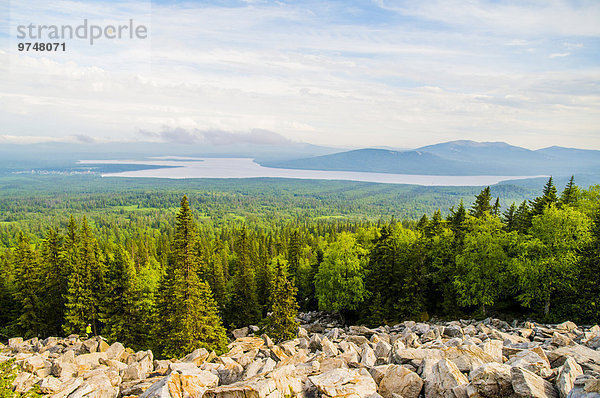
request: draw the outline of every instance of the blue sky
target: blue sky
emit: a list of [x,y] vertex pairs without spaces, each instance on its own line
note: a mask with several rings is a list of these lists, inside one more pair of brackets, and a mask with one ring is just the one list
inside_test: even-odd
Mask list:
[[[352,147],[381,146],[408,148],[449,140],[504,141],[534,149],[552,145],[600,149],[600,1],[486,1],[482,0],[410,1],[152,1],[34,1],[26,2],[4,2],[0,9],[0,142],[173,140],[182,131],[183,137],[256,136],[258,142],[282,142],[286,140]],[[17,51],[16,27],[21,24],[81,24],[84,18],[98,25],[126,23],[130,18],[149,27],[147,40],[100,40],[91,47],[85,40],[66,40],[66,53],[26,53]]]

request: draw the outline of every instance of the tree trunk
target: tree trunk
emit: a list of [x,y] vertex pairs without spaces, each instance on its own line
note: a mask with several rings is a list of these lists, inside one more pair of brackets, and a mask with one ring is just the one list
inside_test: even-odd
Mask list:
[[549,313],[550,309],[550,297],[548,297],[547,299],[546,297],[544,308],[544,314],[546,317]]

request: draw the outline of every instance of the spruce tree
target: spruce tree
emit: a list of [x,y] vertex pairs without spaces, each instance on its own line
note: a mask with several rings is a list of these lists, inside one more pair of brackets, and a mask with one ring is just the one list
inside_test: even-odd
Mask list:
[[41,288],[43,287],[40,266],[40,260],[37,254],[33,249],[28,238],[27,239],[21,232],[18,238],[17,247],[15,251],[16,291],[15,290],[16,299],[20,306],[20,310],[17,321],[19,328],[25,337],[42,337],[46,332],[46,323],[44,317],[44,311]]
[[471,209],[470,214],[475,217],[479,218],[483,217],[486,213],[490,213],[493,209],[491,203],[492,197],[490,191],[490,187],[488,186],[481,191],[479,195],[476,195],[476,200]]
[[515,215],[517,210],[515,203],[512,203],[510,207],[503,213],[503,222],[505,225],[505,230],[510,232],[516,230],[516,219]]
[[62,334],[62,325],[64,321],[65,302],[64,297],[66,296],[68,288],[68,273],[65,266],[65,260],[63,244],[64,237],[55,229],[49,228],[42,245],[42,249],[44,264],[45,279],[44,283],[48,298],[45,302],[45,316],[50,334],[56,336]]
[[447,218],[450,224],[451,229],[456,233],[463,229],[463,223],[466,219],[466,215],[467,216],[463,201],[461,199],[459,206],[455,211],[453,206],[450,209],[450,214]]
[[531,214],[532,216],[541,215],[546,208],[553,204],[558,204],[557,190],[553,183],[553,179],[551,176],[548,181],[544,187],[542,196],[536,198],[530,202],[532,209]]
[[300,258],[301,242],[300,235],[296,229],[291,235],[288,247],[288,267],[290,275],[295,279],[300,263]]
[[526,234],[530,228],[532,223],[532,216],[531,211],[528,205],[527,201],[523,201],[516,210],[514,214],[514,230],[518,231],[519,233]]
[[567,185],[563,191],[560,198],[560,203],[564,205],[572,205],[576,201],[579,194],[579,189],[574,183],[574,176],[571,177]]
[[[74,333],[75,334],[84,335],[87,324],[92,324],[94,334],[97,334],[96,323],[98,316],[98,304],[95,300],[96,296],[93,291],[93,269],[98,267],[98,256],[97,245],[85,217],[84,216],[79,236],[71,235],[73,231],[71,222],[67,234],[67,254],[71,268],[68,283],[68,290],[65,299],[66,304],[64,331],[68,334]],[[69,247],[74,244],[77,246]]]
[[118,245],[113,258],[109,263],[107,275],[107,293],[100,319],[104,325],[102,335],[112,341],[118,341],[129,347],[137,347],[142,348],[145,337],[142,328],[140,293],[136,281],[136,270],[132,260],[122,247]]
[[275,342],[279,342],[292,339],[297,335],[299,324],[295,319],[298,313],[298,305],[296,301],[297,290],[292,281],[289,280],[286,274],[285,265],[282,261],[278,260],[276,266],[274,284],[270,299],[271,305],[271,310],[269,315],[266,319],[264,329],[265,333],[271,337]]
[[250,240],[245,226],[240,233],[238,246],[239,246],[236,272],[231,280],[229,285],[231,293],[229,299],[227,310],[227,319],[230,326],[236,328],[258,323],[260,319],[261,313],[258,301],[257,294],[254,270],[252,264]]
[[165,298],[173,300],[173,305],[166,308],[165,319],[159,320],[165,323],[168,328],[169,332],[164,338],[162,354],[166,356],[175,357],[184,355],[198,348],[202,347],[220,352],[226,349],[227,339],[209,285],[200,279],[198,275],[200,262],[198,257],[196,225],[186,195],[181,200],[180,209],[176,217],[176,227],[174,245],[173,262],[168,277],[172,280],[167,282],[169,293],[172,297]]

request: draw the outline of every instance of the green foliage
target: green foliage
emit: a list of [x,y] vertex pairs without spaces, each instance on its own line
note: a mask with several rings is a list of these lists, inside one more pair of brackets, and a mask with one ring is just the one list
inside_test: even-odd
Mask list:
[[353,236],[344,232],[325,250],[323,262],[320,266],[315,278],[316,295],[319,303],[319,308],[333,311],[356,310],[366,297],[366,290],[364,284],[365,272],[364,268],[365,252],[363,248],[357,244]]
[[14,359],[7,360],[9,361],[0,362],[0,398],[37,398],[41,397],[39,390],[39,386],[35,385],[26,392],[24,393],[18,393],[12,390],[12,384],[16,378],[19,367],[15,363]]
[[298,306],[296,299],[297,290],[292,282],[288,279],[285,261],[276,259],[274,282],[270,300],[271,306],[271,310],[264,322],[264,330],[275,342],[279,342],[292,339],[297,335],[299,324],[295,319],[298,313]]
[[465,223],[466,233],[464,238],[462,251],[456,255],[456,274],[454,280],[458,295],[458,303],[461,305],[482,307],[482,315],[486,315],[486,307],[493,306],[500,296],[500,286],[504,271],[508,263],[508,258],[504,247],[507,237],[502,224],[497,217],[484,213],[480,218],[470,217]]
[[67,253],[70,270],[67,293],[65,299],[66,303],[65,322],[63,329],[66,334],[72,333],[82,335],[86,334],[85,329],[88,324],[92,324],[94,334],[98,333],[97,328],[98,313],[103,291],[102,274],[104,270],[102,266],[99,249],[86,218],[84,217],[81,225],[81,229],[78,235],[73,234],[75,230],[70,224],[67,236]]
[[253,324],[257,324],[261,316],[261,312],[257,296],[254,267],[250,237],[245,226],[240,233],[240,237],[238,242],[237,265],[236,271],[233,277],[230,281],[229,288],[230,294],[226,312],[227,316],[226,318],[228,323],[232,328],[245,326]]
[[197,231],[188,201],[184,195],[178,214],[174,244],[173,260],[170,262],[163,286],[165,294],[162,300],[163,305],[159,320],[163,329],[159,335],[162,355],[168,357],[180,357],[198,348],[207,348],[221,353],[226,349],[227,339],[217,308],[208,284],[200,279],[198,275],[200,262],[197,248],[198,240]]
[[[444,215],[441,203],[457,204],[460,197],[476,193],[472,187],[435,190],[446,199],[432,198],[428,188],[411,189],[412,218],[398,221],[391,216],[406,211],[401,188],[385,185],[328,182],[311,184],[284,182],[240,183],[204,182],[212,191],[193,181],[187,183],[199,189],[191,197],[198,212],[194,216],[186,199],[180,202],[183,185],[167,183],[174,189],[156,191],[151,183],[131,182],[137,188],[118,193],[111,191],[71,192],[48,197],[29,192],[30,198],[7,200],[11,188],[0,190],[0,219],[13,221],[0,223],[0,242],[9,248],[0,251],[0,330],[1,338],[83,332],[89,322],[106,337],[140,349],[153,348],[161,356],[180,356],[197,347],[225,349],[225,336],[220,315],[231,328],[259,323],[269,311],[288,316],[297,308],[289,298],[295,295],[302,310],[326,309],[338,312],[352,323],[359,319],[373,326],[410,319],[481,316],[532,317],[547,313],[546,320],[573,319],[583,323],[598,323],[600,185],[581,190],[570,181],[558,202],[553,200],[553,183],[546,184],[542,213],[536,214],[522,197],[499,217],[494,214],[492,194],[510,193],[512,188],[497,186],[482,191],[472,209],[479,217],[469,216],[462,202]],[[278,261],[282,264],[288,260],[294,265],[286,282],[276,278]],[[277,315],[277,328],[293,320]],[[294,294],[281,294],[278,285],[294,290]],[[77,213],[80,224],[68,216],[69,209]],[[503,204],[515,198],[502,196]],[[427,207],[429,214],[415,211]],[[115,182],[113,188],[125,186]]]
[[474,217],[481,218],[487,213],[491,213],[493,209],[491,202],[492,198],[491,193],[489,185],[481,191],[480,194],[476,195],[476,199],[471,209],[470,214]]
[[532,222],[531,237],[523,239],[518,250],[520,254],[514,261],[515,274],[518,275],[521,292],[518,298],[524,305],[530,307],[537,303],[542,303],[544,316],[548,316],[550,310],[552,298],[559,292],[570,289],[574,286],[579,258],[579,252],[589,243],[590,237],[591,220],[585,215],[569,207],[559,209],[552,205],[544,210],[542,214],[534,217]]

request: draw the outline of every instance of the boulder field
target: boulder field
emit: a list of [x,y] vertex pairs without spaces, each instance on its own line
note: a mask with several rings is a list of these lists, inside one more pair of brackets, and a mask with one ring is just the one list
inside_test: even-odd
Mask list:
[[118,342],[110,344],[100,337],[83,340],[74,335],[64,338],[50,337],[43,340],[15,338],[0,346],[0,363],[13,359],[20,370],[12,386],[20,394],[37,385],[40,392],[58,398],[115,398],[119,397],[166,398],[260,398],[307,397],[392,398],[442,397],[449,398],[543,397],[600,398],[600,326],[582,327],[568,321],[557,325],[546,325],[530,322],[510,324],[496,319],[427,323],[408,321],[392,326],[382,326],[374,329],[361,326],[340,327],[335,323],[316,322],[310,313],[300,315],[301,326],[295,339],[276,344],[266,335],[255,336],[256,327],[234,330],[228,353],[219,356],[204,349],[198,349],[179,359],[156,360],[151,351],[134,352]]

